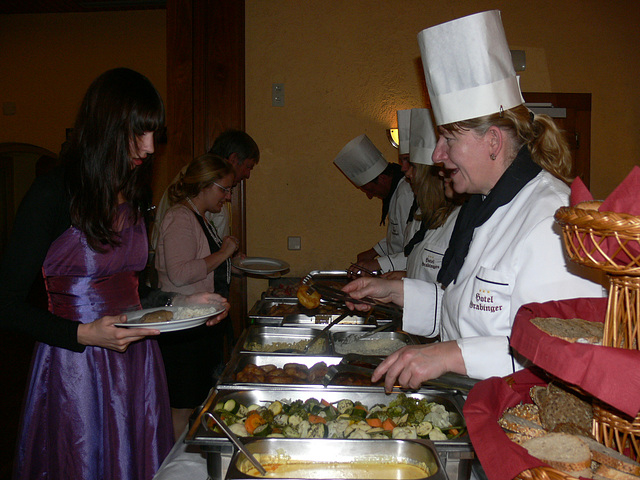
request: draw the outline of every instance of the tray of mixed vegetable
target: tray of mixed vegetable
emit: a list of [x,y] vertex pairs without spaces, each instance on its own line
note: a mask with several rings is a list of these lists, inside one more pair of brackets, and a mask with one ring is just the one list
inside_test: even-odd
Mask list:
[[[464,420],[461,414],[463,399],[458,395],[445,395],[438,392],[398,393],[351,392],[324,390],[313,392],[306,390],[256,390],[230,391],[215,391],[199,414],[209,409],[214,409],[238,437],[313,438],[366,439],[408,439],[425,438],[437,443],[458,440],[468,441]],[[227,441],[223,433],[206,421],[191,429],[186,441],[193,444],[215,444]],[[202,422],[200,417],[195,423]]]

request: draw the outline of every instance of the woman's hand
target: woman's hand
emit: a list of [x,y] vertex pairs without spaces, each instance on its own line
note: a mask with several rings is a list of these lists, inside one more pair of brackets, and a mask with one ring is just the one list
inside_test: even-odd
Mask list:
[[125,323],[127,319],[126,315],[120,315],[118,316],[105,316],[98,319],[93,322],[85,324],[79,324],[77,332],[77,339],[80,344],[87,346],[96,346],[110,349],[115,351],[122,352],[126,351],[130,343],[140,340],[148,336],[152,336],[160,334],[160,330],[144,328],[127,328],[117,327],[113,324],[120,323]]
[[[401,280],[388,280],[372,277],[361,277],[344,286],[342,290],[355,299],[360,299],[364,297],[369,297],[384,303],[394,303],[403,307],[404,299],[404,295],[403,284]],[[360,304],[352,304],[347,302],[348,308],[364,311],[371,309],[370,305]]]
[[206,325],[211,326],[215,325],[228,316],[230,305],[227,299],[216,293],[205,292],[201,292],[186,296],[182,295],[176,295],[173,299],[173,306],[188,305],[196,305],[217,304],[223,307],[224,311],[213,317],[207,320]]
[[239,241],[236,237],[230,236],[225,236],[222,241],[222,244],[220,250],[223,251],[226,257],[230,257],[234,255],[239,249]]
[[376,369],[371,378],[372,382],[376,382],[385,376],[385,391],[389,393],[393,390],[394,385],[398,384],[403,387],[414,389],[418,389],[423,382],[436,378],[447,372],[453,372],[466,375],[466,369],[460,348],[454,340],[426,345],[413,345],[405,347],[388,356]]

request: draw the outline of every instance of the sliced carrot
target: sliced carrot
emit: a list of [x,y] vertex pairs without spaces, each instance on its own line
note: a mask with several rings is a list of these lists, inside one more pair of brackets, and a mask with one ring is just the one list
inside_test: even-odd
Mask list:
[[459,431],[457,429],[453,428],[449,430],[449,434],[453,435],[454,436],[458,435]]
[[365,410],[366,412],[366,407],[363,405],[355,405],[354,408],[355,409]]
[[256,412],[252,412],[245,421],[245,427],[247,431],[251,436],[257,427],[266,423],[266,420],[262,418],[260,414]]
[[380,419],[376,418],[367,418],[366,421],[370,427],[377,428],[382,427],[382,422]]
[[382,428],[383,428],[387,431],[392,431],[396,426],[396,425],[391,419],[387,418],[382,424]]
[[324,399],[322,399],[321,402],[322,405],[327,406],[331,406],[331,403]]
[[309,423],[314,424],[316,424],[321,423],[326,424],[326,419],[323,417],[316,415],[309,415],[308,418]]

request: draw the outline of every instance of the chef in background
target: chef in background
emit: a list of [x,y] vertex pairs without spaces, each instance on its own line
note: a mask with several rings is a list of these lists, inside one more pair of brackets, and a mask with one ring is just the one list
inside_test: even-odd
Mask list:
[[413,200],[413,193],[410,186],[407,182],[399,164],[395,163],[389,163],[366,135],[362,134],[352,140],[342,149],[334,160],[335,164],[355,186],[365,193],[369,199],[376,197],[382,199],[382,215],[380,224],[384,225],[388,216],[387,235],[373,247],[358,254],[356,263],[364,269],[360,271],[351,269],[350,273],[363,273],[363,270],[384,272],[395,269],[391,259],[392,254],[399,254],[404,258],[403,251],[405,240],[404,232]]

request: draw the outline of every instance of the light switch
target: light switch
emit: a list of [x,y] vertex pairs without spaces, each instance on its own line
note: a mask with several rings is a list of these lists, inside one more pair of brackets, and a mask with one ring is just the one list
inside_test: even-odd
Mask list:
[[288,250],[300,250],[301,248],[301,237],[297,236],[291,236],[289,237],[288,238]]
[[284,83],[273,83],[272,86],[272,106],[280,107],[284,107]]

